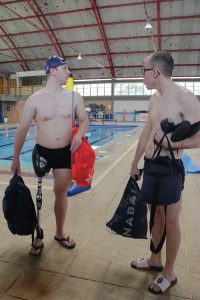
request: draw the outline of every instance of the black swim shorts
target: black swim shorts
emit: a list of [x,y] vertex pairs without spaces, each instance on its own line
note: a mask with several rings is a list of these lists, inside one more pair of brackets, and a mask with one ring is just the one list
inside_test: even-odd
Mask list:
[[[181,159],[175,159],[175,165],[176,169],[180,172],[182,179],[182,190],[184,189],[185,175],[185,169],[183,163]],[[147,167],[151,160],[148,158],[144,157],[144,171],[146,167]],[[169,157],[167,156],[163,156],[162,159],[167,162],[169,159]]]
[[44,147],[38,144],[36,144],[36,145],[39,155],[46,159],[52,169],[71,169],[71,155],[70,146],[72,145],[69,145],[63,148],[51,149]]

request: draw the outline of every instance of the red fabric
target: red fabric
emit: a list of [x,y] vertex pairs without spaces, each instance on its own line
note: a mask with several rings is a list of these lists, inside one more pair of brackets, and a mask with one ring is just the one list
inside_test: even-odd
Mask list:
[[[83,186],[90,186],[92,182],[92,177],[94,173],[94,165],[96,157],[95,152],[92,148],[88,141],[85,137],[82,137],[82,143],[80,147],[73,153],[71,154],[72,158],[71,162],[72,174],[72,179],[74,179],[78,185]],[[72,138],[76,133],[78,129],[79,128],[75,127],[73,129]]]

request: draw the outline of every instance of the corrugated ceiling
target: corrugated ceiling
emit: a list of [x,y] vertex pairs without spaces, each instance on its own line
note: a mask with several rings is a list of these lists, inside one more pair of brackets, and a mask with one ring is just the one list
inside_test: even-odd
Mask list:
[[[7,0],[1,0],[0,4],[1,8],[0,15],[0,72],[12,72],[43,69],[46,58],[55,54],[63,56],[69,60],[75,79],[130,77],[136,77],[141,76],[140,70],[144,59],[147,55],[155,50],[165,50],[171,52],[175,60],[174,76],[200,76],[200,31],[199,27],[200,11],[200,0],[194,0],[136,0],[108,0]],[[153,25],[152,33],[143,30],[147,20]],[[76,60],[79,53],[83,56],[83,60]]]

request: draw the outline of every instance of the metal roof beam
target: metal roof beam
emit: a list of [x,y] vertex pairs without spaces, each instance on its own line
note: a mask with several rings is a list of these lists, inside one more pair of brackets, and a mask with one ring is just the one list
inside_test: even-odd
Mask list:
[[[138,69],[142,68],[142,65],[122,65],[120,66],[114,66],[114,69],[119,69],[134,68],[138,68]],[[196,67],[200,66],[200,63],[196,64],[189,63],[187,64],[176,64],[173,66],[178,67]],[[100,70],[99,68],[95,67],[88,67],[86,68],[70,68],[70,70],[76,70],[74,71],[85,70]],[[16,61],[11,61],[8,63],[16,63]],[[103,68],[105,69],[109,69],[110,67],[108,66],[106,67]],[[6,62],[2,62],[3,64]]]
[[158,43],[158,49],[160,52],[161,48],[161,28],[160,13],[160,0],[157,0],[157,27]]
[[17,61],[20,65],[24,71],[28,71],[30,70],[28,65],[27,63],[18,49],[12,39],[8,36],[6,31],[5,30],[1,25],[0,28],[4,34],[5,35],[0,35],[1,38],[4,42],[9,48],[9,49],[17,60]]
[[[96,24],[89,24],[70,26],[60,27],[52,29],[51,30],[52,31],[54,32],[55,31],[70,30],[82,28],[96,27],[99,25],[95,23]],[[144,23],[147,21],[144,19],[140,19],[136,20],[119,21],[113,22],[104,22],[104,26],[120,25],[136,23]],[[183,19],[195,19],[195,18],[199,19],[200,17],[200,15],[191,15],[187,16],[182,16],[166,17],[160,18],[160,21],[172,20]],[[46,28],[45,30],[37,30],[26,32],[16,33],[10,34],[13,35],[33,34],[37,33],[46,32],[50,31],[50,29]],[[153,18],[150,20],[154,21],[157,21],[157,18]]]
[[[58,12],[47,13],[43,13],[43,16],[46,17],[59,15],[73,13],[77,13],[81,12],[90,11],[93,9],[91,8],[87,8],[83,9],[79,9],[68,11],[70,10]],[[2,19],[1,18],[0,23],[2,22],[4,23],[7,22],[12,22],[14,21],[21,20],[21,18],[10,18],[8,19]],[[33,16],[24,16],[23,19],[26,20],[35,19],[35,15],[31,15]],[[3,4],[4,6],[7,4]]]
[[[176,16],[172,17],[163,17],[159,19],[162,21],[168,20],[187,19],[200,18],[200,17],[199,13],[198,15]],[[118,24],[135,23],[143,22],[147,21],[145,19],[141,20],[142,19],[138,19],[136,20],[131,20],[115,22],[105,22],[104,25],[113,25]],[[70,12],[71,11],[61,11],[63,12],[49,13],[43,14],[44,17],[56,15],[66,14]],[[18,18],[0,19],[0,23],[11,22],[19,20],[20,21],[22,17],[21,18],[20,17]],[[34,16],[24,16],[23,18],[24,20],[33,19],[36,17]],[[90,10],[92,9],[80,9],[78,10],[74,10],[73,13],[77,13],[83,11]],[[89,26],[93,26],[96,24],[88,24],[86,25],[77,25],[81,27]],[[157,18],[151,18],[152,21],[157,21]],[[5,6],[4,2],[3,4],[0,4]],[[73,26],[72,27],[73,29]]]
[[50,26],[41,9],[40,10],[40,6],[38,5],[36,0],[32,0],[32,1],[29,0],[27,1],[30,7],[35,14],[40,23],[43,27],[45,31],[45,32],[48,36],[54,47],[56,51],[56,55],[57,54],[60,56],[64,57],[64,54],[62,50],[60,45],[59,44],[54,32],[53,31]]
[[[91,7],[87,7],[89,8],[77,9],[62,11],[46,13],[43,14],[45,17],[50,16],[65,14],[79,13],[80,12],[91,11],[92,9]],[[111,5],[97,6],[98,10],[105,9],[121,8],[122,7],[143,5],[143,2],[133,2],[133,3],[115,4]],[[3,3],[4,7],[6,5],[16,3],[25,2],[28,0],[14,0],[16,1],[5,2]],[[20,20],[20,18],[12,18],[8,19],[0,20],[0,22],[8,22],[13,21]],[[156,0],[151,0],[146,3],[147,5],[149,4],[156,3]],[[36,17],[34,16],[26,16],[23,18],[28,19],[32,19]]]
[[[128,40],[137,39],[149,39],[149,36],[145,35],[141,35],[143,36],[125,36],[119,37],[107,38],[108,41]],[[161,38],[166,37],[173,37],[192,36],[196,36],[200,35],[200,32],[195,32],[197,33],[177,33],[171,34],[173,33],[165,34],[161,34],[160,36]],[[98,42],[102,42],[102,39],[93,39],[89,40],[85,40],[69,41],[65,42],[61,41],[58,41],[60,45],[71,44],[87,43]],[[27,46],[29,45],[17,47],[20,49],[28,48],[43,47],[51,46],[53,44],[40,44],[36,45]],[[6,35],[10,37],[18,35],[22,35],[22,33],[17,33],[13,34],[8,34]],[[10,49],[5,49],[1,48],[0,51],[8,50]],[[29,34],[28,32],[24,32],[23,35],[28,34]],[[155,38],[158,38],[158,35],[154,35]]]
[[[124,55],[141,54],[145,54],[152,53],[152,50],[145,50],[141,51],[137,51],[119,52],[111,52],[111,55]],[[165,51],[173,53],[180,52],[199,52],[199,48],[190,49],[186,48],[187,49],[164,49]],[[84,54],[85,57],[106,56],[106,53],[87,53],[89,54]],[[28,62],[39,61],[43,61],[47,58],[43,58],[39,57],[41,58],[27,58],[26,61]],[[11,63],[15,63],[19,61],[13,61],[13,60],[11,61],[6,61],[0,62],[2,64]],[[71,55],[66,58],[75,58],[78,56],[76,55]],[[22,60],[18,60],[20,61]]]
[[91,5],[96,19],[99,29],[103,42],[106,52],[107,57],[108,59],[110,70],[113,79],[114,77],[115,79],[115,74],[113,66],[112,58],[111,56],[109,47],[108,42],[104,28],[104,26],[102,22],[100,14],[96,4],[96,0],[90,0],[90,3]]

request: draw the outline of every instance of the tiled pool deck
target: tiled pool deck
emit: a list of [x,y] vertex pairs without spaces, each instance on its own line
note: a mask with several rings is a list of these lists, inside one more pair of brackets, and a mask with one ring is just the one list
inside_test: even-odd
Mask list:
[[[43,192],[42,225],[45,237],[44,241],[45,247],[41,257],[32,257],[28,255],[31,241],[30,237],[13,236],[8,229],[1,210],[0,213],[0,223],[1,227],[0,236],[0,299],[7,300],[15,299],[60,300],[149,300],[155,299],[174,300],[180,300],[187,299],[200,300],[200,235],[198,231],[200,224],[200,175],[187,175],[186,180],[181,218],[182,241],[176,263],[176,272],[179,282],[162,296],[153,296],[147,290],[148,285],[155,277],[154,272],[144,272],[133,270],[130,266],[131,260],[144,256],[148,256],[149,250],[149,240],[136,240],[125,238],[110,234],[106,229],[105,224],[112,216],[121,198],[124,188],[129,176],[130,167],[140,130],[139,129],[130,134],[126,133],[115,141],[104,146],[96,162],[93,189],[69,198],[68,214],[65,226],[66,232],[73,236],[77,243],[77,247],[71,251],[62,248],[53,239],[55,232],[55,223],[53,209],[54,201],[51,176],[43,181]],[[1,167],[0,180],[0,194],[2,199],[6,185],[11,177],[9,169]],[[26,183],[30,188],[34,199],[35,195],[37,182],[31,170],[27,170],[23,177]],[[193,159],[200,164],[200,153],[198,149],[189,151]]]

